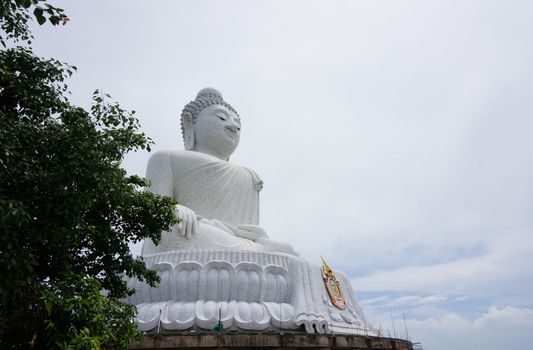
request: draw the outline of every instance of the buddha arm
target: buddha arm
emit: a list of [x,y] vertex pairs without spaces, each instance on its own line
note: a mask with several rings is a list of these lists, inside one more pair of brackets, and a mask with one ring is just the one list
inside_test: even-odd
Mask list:
[[[146,177],[151,183],[148,189],[153,193],[158,195],[167,196],[177,200],[174,189],[174,175],[172,169],[171,156],[168,152],[158,151],[151,156],[147,166]],[[178,232],[188,238],[197,232],[197,227],[198,225],[197,218],[193,210],[181,205],[178,205],[176,214],[180,221],[178,225]]]
[[167,152],[158,151],[151,156],[147,166],[146,177],[150,182],[149,191],[155,194],[174,198],[174,181],[172,169],[171,167],[170,156]]

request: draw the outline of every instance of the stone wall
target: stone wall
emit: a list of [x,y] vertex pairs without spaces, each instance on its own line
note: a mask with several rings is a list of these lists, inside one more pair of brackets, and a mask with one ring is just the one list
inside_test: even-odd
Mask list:
[[412,343],[403,339],[384,338],[365,336],[321,335],[297,334],[227,334],[169,335],[146,335],[142,342],[133,344],[132,349],[236,349],[289,349],[293,350],[300,349],[361,349],[384,350],[413,350]]

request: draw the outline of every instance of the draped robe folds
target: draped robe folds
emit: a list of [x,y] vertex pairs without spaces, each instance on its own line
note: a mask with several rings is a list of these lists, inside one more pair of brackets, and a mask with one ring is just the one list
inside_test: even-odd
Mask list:
[[160,244],[156,246],[150,239],[145,241],[142,254],[147,265],[159,274],[162,283],[155,289],[135,278],[128,278],[128,286],[137,290],[128,300],[137,307],[136,322],[142,332],[161,328],[168,331],[185,330],[195,327],[210,329],[221,321],[225,329],[264,330],[274,327],[298,331],[303,326],[308,333],[327,333],[368,334],[369,327],[358,305],[347,277],[338,273],[340,286],[349,306],[343,311],[333,305],[325,289],[321,268],[298,256],[288,244],[270,240],[259,224],[259,193],[263,183],[254,172],[206,154],[192,151],[167,151],[154,153],[148,164],[147,177],[151,182],[150,191],[176,199],[180,204],[194,211],[198,219],[198,230],[189,239],[179,234],[176,226],[169,232],[163,232]]
[[199,223],[197,233],[188,239],[178,234],[176,225],[170,232],[163,233],[161,242],[157,247],[149,240],[145,241],[143,255],[176,250],[207,249],[227,249],[296,254],[288,244],[270,240],[263,229],[259,225],[259,192],[262,187],[262,180],[253,171],[203,153],[191,151],[158,151],[150,159],[147,169],[147,178],[151,181],[150,192],[175,198],[181,205],[187,207],[195,212]]

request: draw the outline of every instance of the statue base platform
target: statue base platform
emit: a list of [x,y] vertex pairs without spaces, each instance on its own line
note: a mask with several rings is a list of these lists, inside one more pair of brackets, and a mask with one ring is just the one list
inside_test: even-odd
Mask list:
[[368,324],[357,302],[348,277],[339,272],[335,272],[334,288],[342,298],[340,309],[329,294],[332,287],[326,284],[321,267],[310,263],[304,259],[290,254],[232,250],[178,250],[147,255],[143,257],[147,266],[157,271],[161,279],[159,286],[155,289],[135,279],[128,280],[128,286],[137,292],[128,299],[129,303],[136,305],[138,312],[136,321],[141,331],[150,333],[156,329],[167,331],[209,331],[220,323],[224,331],[274,331],[281,332],[285,330],[307,333],[330,334],[377,335],[375,330]]
[[144,349],[249,349],[352,349],[393,350],[412,350],[414,345],[408,340],[358,335],[322,335],[282,333],[275,334],[263,333],[258,334],[224,333],[215,334],[196,334],[192,333],[176,335],[169,334],[145,335],[143,341],[132,344],[131,348],[139,350]]

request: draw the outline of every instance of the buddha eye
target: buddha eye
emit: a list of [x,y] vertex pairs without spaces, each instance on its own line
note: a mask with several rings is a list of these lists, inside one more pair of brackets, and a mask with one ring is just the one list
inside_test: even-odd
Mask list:
[[217,115],[215,116],[224,121],[225,121],[228,119],[224,116],[222,115]]

